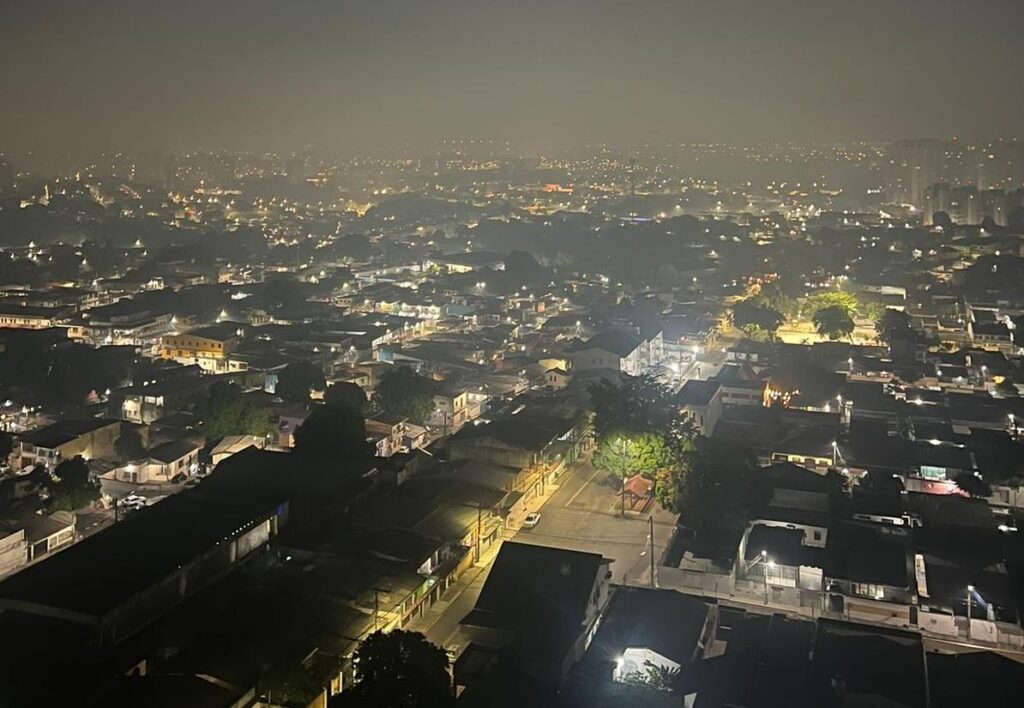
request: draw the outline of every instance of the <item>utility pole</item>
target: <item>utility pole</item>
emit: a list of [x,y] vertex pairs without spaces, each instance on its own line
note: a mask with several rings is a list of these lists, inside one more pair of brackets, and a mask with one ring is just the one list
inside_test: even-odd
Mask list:
[[379,605],[379,589],[374,586],[374,632],[378,631]]
[[651,573],[650,584],[651,589],[656,588],[655,575],[654,539],[654,523],[653,514],[649,517],[650,529],[649,535],[650,541],[650,569]]
[[622,468],[620,494],[620,516],[624,518],[625,514],[625,488],[627,467],[626,450],[627,444],[625,438],[620,438],[622,445]]
[[481,553],[481,543],[482,521],[482,504],[478,503],[477,508],[478,515],[477,522],[476,545],[476,562],[480,563]]
[[768,565],[766,561],[762,561],[763,570],[764,574],[764,581],[765,603],[766,607],[769,603],[769,595],[768,572]]
[[971,622],[972,594],[974,590],[973,585],[968,585],[967,588],[966,600],[967,604],[967,636],[968,642],[971,638]]

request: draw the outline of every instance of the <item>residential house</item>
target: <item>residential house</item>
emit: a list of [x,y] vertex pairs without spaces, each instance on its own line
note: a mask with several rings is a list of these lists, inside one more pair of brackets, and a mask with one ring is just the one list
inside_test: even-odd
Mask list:
[[70,544],[75,540],[76,520],[75,514],[71,512],[41,513],[37,501],[29,500],[5,508],[0,514],[0,576],[8,574],[61,548]]
[[689,420],[697,432],[708,437],[712,436],[715,428],[722,414],[721,383],[709,380],[688,379],[676,396],[676,402],[679,406],[683,416]]
[[577,341],[568,349],[574,371],[601,370],[609,370],[636,376],[646,372],[646,341],[637,335],[624,331],[611,331],[598,334],[585,341]]
[[[563,681],[572,667],[583,655],[596,633],[610,595],[610,560],[597,554],[512,542],[507,542],[502,545],[473,609],[460,623],[461,630],[471,643],[494,650],[508,649],[525,675],[542,682],[557,685]],[[455,669],[456,685],[473,679],[458,663]]]
[[238,328],[232,324],[221,324],[189,330],[185,332],[166,335],[162,339],[160,356],[165,359],[172,359],[186,365],[197,364],[205,370],[216,373],[224,373],[241,369],[245,365],[239,361],[232,361],[231,356],[239,341]]
[[114,443],[120,437],[122,426],[121,421],[110,419],[71,420],[65,419],[41,429],[22,435],[18,440],[15,452],[16,469],[26,469],[39,464],[51,471],[63,460],[80,456],[86,459],[114,456]]
[[135,484],[156,484],[173,482],[176,478],[189,477],[198,470],[198,458],[202,445],[192,440],[184,439],[165,443],[148,450],[144,458],[132,461],[112,470],[112,477],[119,481]]
[[402,450],[404,446],[404,439],[407,423],[406,418],[382,412],[372,414],[366,418],[366,430],[368,435],[373,440],[377,457],[388,457]]

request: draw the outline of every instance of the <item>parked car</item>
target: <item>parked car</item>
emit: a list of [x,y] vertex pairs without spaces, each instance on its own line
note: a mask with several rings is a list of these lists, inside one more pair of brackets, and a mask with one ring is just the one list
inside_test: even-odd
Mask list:
[[527,515],[524,520],[522,526],[529,529],[535,528],[539,523],[541,516],[539,513],[535,512]]

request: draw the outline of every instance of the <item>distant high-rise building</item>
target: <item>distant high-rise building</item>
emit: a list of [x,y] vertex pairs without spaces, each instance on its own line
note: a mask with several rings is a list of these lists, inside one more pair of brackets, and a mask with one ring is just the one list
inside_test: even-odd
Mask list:
[[927,191],[923,215],[923,225],[930,226],[934,224],[934,216],[936,213],[943,212],[949,213],[951,209],[952,190],[949,184],[945,183],[937,183],[929,187]]
[[945,143],[939,140],[927,139],[901,141],[893,144],[890,153],[891,174],[890,179],[892,192],[891,197],[898,201],[924,208],[927,189],[942,179],[945,150]]

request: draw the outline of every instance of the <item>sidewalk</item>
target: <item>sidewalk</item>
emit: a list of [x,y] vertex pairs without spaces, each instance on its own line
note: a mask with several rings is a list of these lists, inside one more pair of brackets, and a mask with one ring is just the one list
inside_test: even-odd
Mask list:
[[[519,529],[506,528],[502,533],[502,537],[494,542],[482,552],[480,560],[473,563],[451,587],[419,617],[409,622],[405,630],[422,632],[432,642],[441,645],[455,632],[462,617],[471,610],[482,587],[485,576],[498,553],[504,540],[512,540]],[[538,512],[561,486],[557,483],[546,485],[545,494],[534,497],[526,502],[527,513]],[[467,594],[472,588],[475,592]]]

